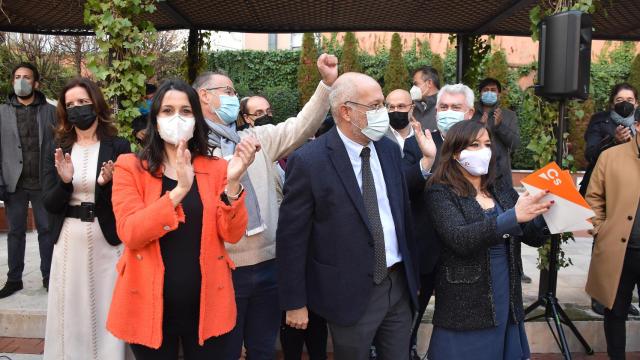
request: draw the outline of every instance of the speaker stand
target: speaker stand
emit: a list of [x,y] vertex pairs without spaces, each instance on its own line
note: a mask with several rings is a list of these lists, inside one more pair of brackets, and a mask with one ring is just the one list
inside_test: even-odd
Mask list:
[[[560,250],[560,244],[561,236],[558,234],[551,236],[551,250],[549,254],[549,263],[546,294],[539,294],[538,300],[525,309],[525,316],[529,314],[539,307],[544,307],[544,313],[524,320],[531,321],[544,317],[551,332],[565,360],[572,360],[572,356],[570,351],[565,333],[562,324],[566,325],[573,333],[583,346],[587,355],[594,355],[593,349],[592,349],[560,305],[556,296],[557,287],[558,265],[558,257]],[[556,160],[559,166],[562,168],[564,153],[564,135],[566,127],[565,121],[566,107],[566,99],[562,98],[559,102],[559,114],[557,130],[557,137]],[[544,281],[542,272],[540,282]]]

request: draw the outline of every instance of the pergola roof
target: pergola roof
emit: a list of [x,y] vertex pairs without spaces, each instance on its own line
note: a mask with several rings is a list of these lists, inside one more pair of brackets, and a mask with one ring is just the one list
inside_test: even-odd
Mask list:
[[[530,36],[529,12],[538,2],[547,3],[542,0],[375,0],[226,0],[218,1],[196,0],[158,0],[158,11],[148,17],[155,25],[158,30],[193,29],[246,32],[313,32],[336,31],[380,31],[483,34]],[[84,0],[5,0],[0,2],[4,14],[0,11],[0,31],[51,34],[91,34],[91,29],[83,23]],[[593,17],[594,39],[640,40],[640,0],[601,0],[602,7]]]

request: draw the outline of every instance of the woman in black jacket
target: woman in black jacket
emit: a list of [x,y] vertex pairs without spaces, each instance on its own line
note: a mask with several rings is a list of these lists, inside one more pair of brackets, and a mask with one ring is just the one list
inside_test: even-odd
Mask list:
[[436,289],[437,296],[433,321],[434,327],[429,350],[429,360],[467,360],[529,359],[530,353],[523,323],[524,315],[522,302],[520,241],[533,246],[541,246],[545,239],[544,220],[539,216],[548,210],[553,202],[541,201],[546,192],[535,195],[525,194],[519,197],[513,188],[501,182],[495,182],[495,155],[492,151],[490,134],[485,125],[475,121],[462,121],[450,129],[441,149],[441,157],[437,169],[429,181],[426,199],[433,223],[442,244]]
[[111,198],[113,164],[119,155],[130,152],[130,142],[116,136],[117,130],[111,119],[111,113],[98,86],[87,78],[78,78],[69,82],[62,91],[57,107],[58,123],[54,136],[49,136],[45,149],[42,184],[44,205],[48,212],[52,237],[55,241],[51,268],[44,355],[44,359],[54,359],[67,358],[84,354],[88,357],[99,359],[125,359],[125,344],[108,333],[105,325],[116,276],[115,265],[122,252],[122,245],[116,234]]

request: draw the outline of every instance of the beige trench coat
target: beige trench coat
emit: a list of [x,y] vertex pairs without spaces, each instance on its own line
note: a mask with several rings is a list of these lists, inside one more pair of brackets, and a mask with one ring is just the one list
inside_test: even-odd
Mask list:
[[592,255],[586,287],[586,292],[611,310],[614,303],[620,279],[628,241],[634,221],[640,198],[640,159],[635,139],[627,143],[610,148],[601,154],[597,162],[588,187],[586,200],[597,215],[593,218],[594,228],[595,246]]

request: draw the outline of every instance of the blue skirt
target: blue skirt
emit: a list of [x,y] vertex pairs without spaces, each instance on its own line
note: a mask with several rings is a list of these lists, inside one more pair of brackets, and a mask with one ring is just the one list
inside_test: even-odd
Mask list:
[[428,360],[525,360],[530,358],[530,351],[525,330],[524,323],[514,324],[509,321],[509,268],[506,243],[490,248],[491,275],[497,323],[496,327],[486,329],[465,331],[458,331],[435,327],[431,339],[428,354]]

